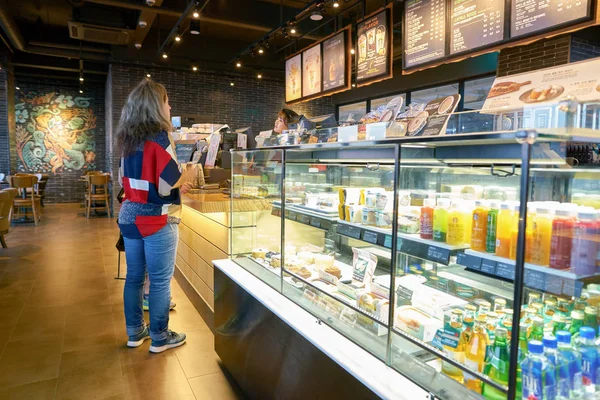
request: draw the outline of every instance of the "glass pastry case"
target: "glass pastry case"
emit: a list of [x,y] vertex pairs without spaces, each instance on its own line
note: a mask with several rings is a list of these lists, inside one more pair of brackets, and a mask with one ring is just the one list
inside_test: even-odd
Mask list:
[[300,145],[233,152],[233,195],[263,199],[271,205],[231,237],[233,260],[325,323],[428,391],[434,397],[444,399],[545,399],[594,398],[600,390],[600,341],[598,328],[600,299],[600,168],[594,163],[599,132],[585,128],[530,129],[425,137],[404,137],[381,140]]

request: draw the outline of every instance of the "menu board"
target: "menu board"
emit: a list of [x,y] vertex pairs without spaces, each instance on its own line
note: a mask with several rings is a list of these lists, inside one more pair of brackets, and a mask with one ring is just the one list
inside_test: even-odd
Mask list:
[[600,76],[598,72],[600,68],[600,58],[590,60],[514,75],[497,78],[494,83],[483,106],[482,110],[508,110],[521,109],[528,106],[543,105],[552,105],[569,98],[573,98],[580,102],[588,102],[600,100]]
[[409,68],[445,57],[446,19],[446,11],[445,0],[407,0],[405,3],[404,24],[405,28],[404,37],[404,67]]
[[587,17],[589,13],[590,5],[589,0],[511,0],[511,37],[517,37],[544,30],[571,22]]
[[291,58],[286,61],[285,66],[285,81],[286,85],[285,98],[286,102],[294,101],[302,97],[301,83],[302,67],[302,58],[300,54]]
[[386,76],[391,77],[391,45],[392,37],[390,29],[391,8],[388,8],[367,18],[357,24],[357,41],[356,64],[356,79],[358,85],[381,78]]
[[321,91],[322,76],[321,55],[321,43],[306,50],[302,54],[302,62],[303,66],[302,81],[302,96],[305,97],[317,94]]
[[323,42],[323,90],[326,91],[345,86],[347,81],[347,62],[346,41],[347,31],[344,31],[337,34],[331,38]]
[[450,54],[460,53],[498,42],[503,40],[504,36],[504,0],[451,0]]

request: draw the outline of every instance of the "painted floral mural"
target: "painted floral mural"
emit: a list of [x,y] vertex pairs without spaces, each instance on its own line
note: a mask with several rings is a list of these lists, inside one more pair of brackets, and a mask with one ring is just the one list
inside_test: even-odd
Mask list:
[[54,92],[43,94],[36,92],[20,93],[15,107],[16,127],[16,146],[19,159],[18,168],[22,171],[38,173],[59,173],[67,171],[88,170],[94,170],[96,154],[95,149],[95,132],[97,121],[90,104],[89,98],[60,94]]

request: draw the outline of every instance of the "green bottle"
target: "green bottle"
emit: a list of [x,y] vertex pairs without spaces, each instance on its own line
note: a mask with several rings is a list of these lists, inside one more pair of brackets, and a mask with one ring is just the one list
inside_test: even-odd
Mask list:
[[[507,340],[508,333],[506,329],[501,327],[496,329],[495,334],[495,338],[491,353],[490,359],[486,363],[483,371],[485,375],[498,384],[508,386],[509,372],[509,354]],[[483,382],[482,389],[482,393],[485,398],[489,400],[505,400],[506,396],[504,393],[493,387]]]
[[536,316],[533,319],[533,321],[530,334],[529,336],[529,340],[535,340],[542,341],[542,340],[544,336],[544,321],[542,317]]
[[584,326],[584,321],[585,317],[584,312],[583,312],[579,310],[575,310],[571,311],[571,324],[569,330],[574,340],[576,336],[579,336],[579,332],[581,327]]
[[552,333],[553,331],[553,336],[556,336],[556,333],[560,331],[564,331],[566,330],[567,320],[565,316],[557,313],[552,317],[553,326]]
[[488,211],[487,229],[486,236],[486,252],[491,253],[495,253],[496,247],[496,240],[497,220],[499,209],[498,211],[499,205],[497,201],[493,201],[490,203],[490,207]]
[[441,198],[437,200],[437,205],[434,209],[433,222],[433,237],[434,241],[445,243],[446,241],[448,221],[448,210],[450,206],[450,200],[445,198]]
[[597,314],[597,307],[587,306],[584,310],[584,321],[583,326],[587,326],[593,328],[595,333],[596,332],[598,331]]

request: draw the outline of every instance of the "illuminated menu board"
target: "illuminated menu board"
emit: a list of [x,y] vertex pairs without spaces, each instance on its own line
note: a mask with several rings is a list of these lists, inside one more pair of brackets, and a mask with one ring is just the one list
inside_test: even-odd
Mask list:
[[405,2],[404,63],[404,67],[409,68],[445,57],[446,25],[446,11],[445,0],[408,0]]
[[588,17],[590,7],[589,0],[511,0],[511,6],[512,10],[511,15],[511,37],[517,37],[545,30],[581,19]]
[[359,85],[378,80],[382,78],[391,77],[391,45],[392,37],[390,29],[390,12],[391,8],[387,8],[382,11],[368,17],[357,24],[356,78]]
[[326,91],[345,86],[348,78],[347,75],[347,45],[346,41],[347,31],[344,31],[323,42],[323,90]]
[[504,0],[451,0],[450,54],[455,54],[471,50],[494,43],[502,41],[504,37]]

